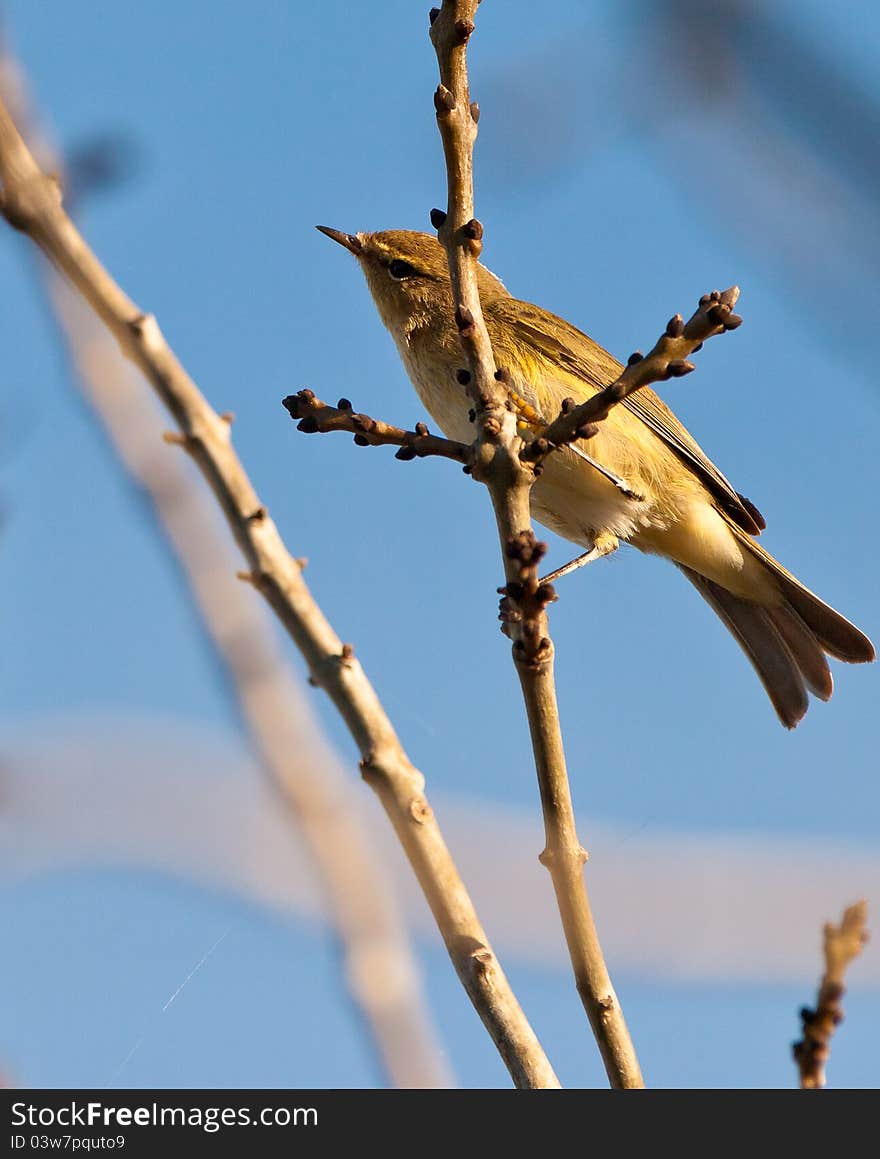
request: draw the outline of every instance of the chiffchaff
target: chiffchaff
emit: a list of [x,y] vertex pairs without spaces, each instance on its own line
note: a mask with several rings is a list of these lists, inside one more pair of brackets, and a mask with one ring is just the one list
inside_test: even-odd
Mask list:
[[[551,454],[531,493],[534,518],[573,543],[606,551],[620,540],[673,561],[719,615],[752,662],[783,725],[794,728],[808,708],[807,690],[827,701],[834,687],[825,654],[851,663],[874,660],[874,648],[866,636],[797,581],[753,539],[765,525],[757,509],[736,492],[662,401],[650,389],[642,389],[614,408],[584,449],[600,468],[625,481],[637,498],[629,497],[604,473],[569,447]],[[448,437],[469,443],[474,436],[468,415],[471,403],[455,376],[462,362],[445,253],[433,236],[409,231],[348,234],[318,226],[357,257],[381,317],[393,337],[410,378],[423,404]],[[479,265],[478,278],[482,307],[497,364],[509,371],[511,397],[522,413],[554,418],[566,396],[582,402],[619,375],[622,365],[575,326],[539,307],[513,298],[495,276]],[[523,437],[535,434],[524,420]]]

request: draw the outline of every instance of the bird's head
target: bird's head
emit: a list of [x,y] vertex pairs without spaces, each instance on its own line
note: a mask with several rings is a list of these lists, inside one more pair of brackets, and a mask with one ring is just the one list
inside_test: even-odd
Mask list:
[[[451,323],[453,308],[446,254],[436,238],[424,233],[402,230],[349,234],[319,225],[320,231],[350,251],[358,259],[383,322],[395,336],[405,336],[418,326],[435,322],[439,311]],[[478,268],[478,282],[482,302],[498,296],[508,296],[503,284],[481,264]]]

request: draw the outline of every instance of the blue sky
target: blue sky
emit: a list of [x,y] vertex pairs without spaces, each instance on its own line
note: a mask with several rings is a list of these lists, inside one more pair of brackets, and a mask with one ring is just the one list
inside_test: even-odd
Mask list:
[[[500,569],[491,513],[482,491],[441,461],[400,464],[385,450],[356,452],[347,440],[298,436],[279,400],[303,386],[407,426],[423,416],[353,262],[312,228],[427,228],[427,210],[443,201],[444,178],[431,101],[436,69],[420,5],[322,3],[303,21],[294,5],[154,1],[147,21],[135,3],[7,4],[12,36],[39,105],[65,149],[106,131],[124,136],[136,161],[130,181],[85,206],[81,222],[92,245],[137,303],[156,313],[169,339],[216,409],[236,411],[235,445],[294,555],[309,556],[308,582],[343,638],[353,642],[429,788],[534,812],[538,798],[513,668],[495,617]],[[812,588],[878,639],[875,448],[880,437],[880,395],[870,362],[836,340],[851,304],[876,296],[876,271],[854,266],[846,299],[824,292],[821,260],[809,300],[779,272],[773,244],[727,186],[700,167],[700,125],[623,117],[614,93],[633,79],[609,66],[624,43],[619,5],[561,3],[545,9],[536,35],[524,0],[483,4],[472,52],[472,90],[482,106],[477,161],[477,209],[486,226],[485,260],[513,292],[568,317],[621,357],[650,345],[672,312],[690,313],[701,292],[738,282],[746,325],[700,352],[697,372],[662,392],[720,468],[767,516],[766,546]],[[322,931],[169,877],[106,867],[53,872],[2,889],[0,908],[16,936],[0,1001],[0,1062],[26,1085],[101,1085],[142,1035],[124,1074],[129,1085],[369,1085],[380,1080],[334,977],[333,950]],[[626,551],[565,581],[551,613],[569,765],[587,845],[591,819],[631,832],[803,837],[878,851],[877,669],[835,667],[835,699],[813,708],[794,735],[782,731],[740,651],[671,566]],[[229,703],[166,553],[75,390],[20,238],[0,236],[2,378],[0,462],[5,603],[0,701],[7,744],[67,719],[195,725],[239,745]],[[785,1054],[804,986],[663,983],[634,974],[617,979],[648,1074],[658,1085],[785,1085],[792,1079]],[[578,131],[548,155],[546,180],[530,178],[516,150],[541,150],[502,97],[534,41],[579,44],[585,29],[614,86],[574,76],[579,113],[613,102],[612,131]],[[570,1084],[601,1079],[565,973],[513,965],[518,992]],[[503,1086],[506,1080],[439,949],[422,946],[428,987],[461,1083]],[[832,26],[821,5],[788,5],[802,34],[851,71],[872,101],[880,100],[876,65],[863,48],[879,21],[859,5]],[[838,1081],[870,1085],[870,1033],[880,1013],[876,990],[857,996],[835,1064]],[[169,1019],[150,1016],[227,926],[232,931]],[[803,195],[794,174],[781,176],[786,223],[797,226]],[[329,735],[353,766],[353,746],[331,710],[314,697]],[[699,171],[689,183],[671,160],[680,147]],[[535,85],[556,93],[551,54]],[[553,564],[568,558],[566,545],[550,537]],[[830,200],[826,211],[836,225],[846,203]],[[687,1027],[670,1015],[687,1002]]]

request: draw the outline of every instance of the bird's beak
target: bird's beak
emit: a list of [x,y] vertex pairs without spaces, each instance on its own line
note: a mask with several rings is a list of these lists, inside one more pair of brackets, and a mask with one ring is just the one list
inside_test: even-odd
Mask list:
[[349,234],[329,227],[321,226],[315,226],[318,230],[347,249],[357,257],[361,254],[362,247],[357,235]]

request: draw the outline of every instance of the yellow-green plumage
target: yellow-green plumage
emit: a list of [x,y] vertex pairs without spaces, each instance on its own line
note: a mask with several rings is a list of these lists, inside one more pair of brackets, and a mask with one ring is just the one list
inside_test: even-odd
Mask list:
[[[801,585],[753,540],[764,524],[755,508],[737,493],[662,401],[646,388],[613,409],[587,446],[590,456],[625,481],[643,500],[631,499],[569,448],[552,454],[532,492],[532,512],[538,521],[579,546],[590,547],[598,537],[614,537],[675,562],[727,625],[753,663],[784,725],[794,727],[807,709],[807,690],[826,700],[833,684],[824,653],[852,662],[873,660],[875,651],[866,636]],[[448,437],[467,442],[474,436],[468,417],[471,402],[454,374],[462,362],[445,255],[433,236],[407,231],[349,235],[323,230],[357,256],[381,316],[395,340],[407,372],[426,409]],[[496,277],[480,265],[478,276],[482,308],[497,364],[510,372],[510,390],[547,420],[555,418],[565,397],[581,402],[615,379],[622,368],[615,358],[570,324],[535,305],[514,299]]]

